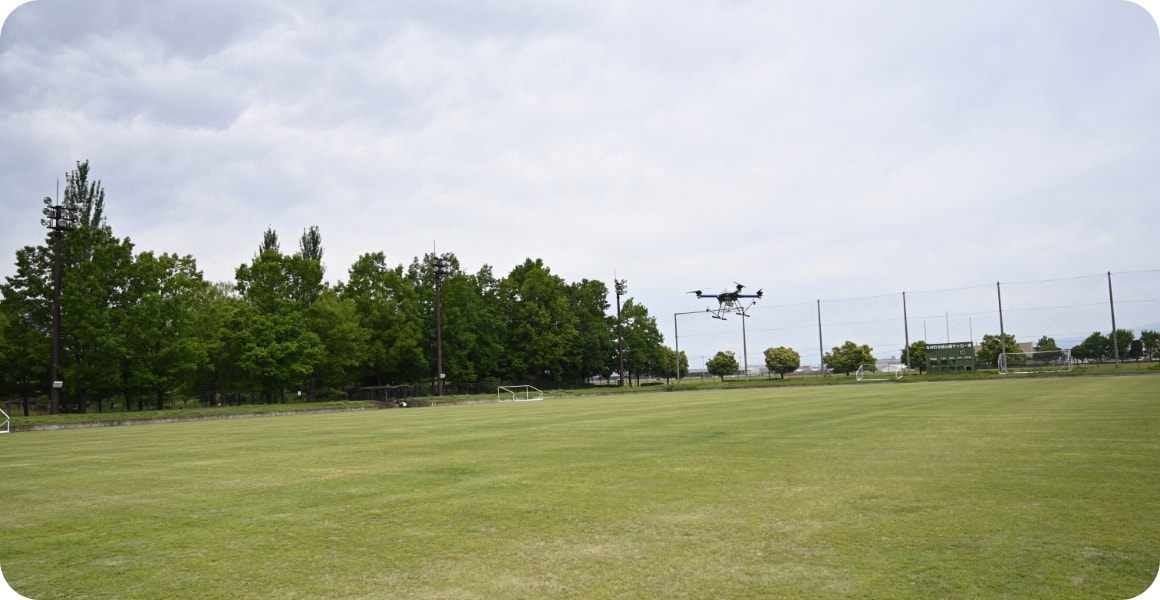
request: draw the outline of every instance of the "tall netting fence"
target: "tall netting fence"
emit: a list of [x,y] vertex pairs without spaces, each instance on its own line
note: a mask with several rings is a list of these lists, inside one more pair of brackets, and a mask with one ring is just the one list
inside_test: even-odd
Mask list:
[[[1071,349],[1096,331],[1108,336],[1115,329],[1132,331],[1137,340],[1145,330],[1160,331],[1160,269],[1144,271],[1118,272],[1028,281],[998,282],[935,290],[903,290],[888,294],[830,299],[825,298],[780,304],[759,302],[748,308],[744,326],[750,368],[762,364],[764,348],[784,346],[799,352],[805,372],[821,365],[823,356],[848,341],[871,347],[876,360],[905,359],[907,344],[921,340],[931,344],[968,342],[977,348],[985,336],[1008,334],[1028,352],[1046,338],[1062,349]],[[721,324],[696,317],[685,317],[680,323],[680,342],[682,346],[699,337],[719,337]],[[1160,360],[1160,352],[1145,347],[1142,356],[1131,356],[1137,360]],[[709,357],[689,356],[690,367],[696,369]],[[734,323],[741,342],[741,316],[731,315],[728,322]],[[1120,360],[1128,360],[1131,348],[1119,348]]]

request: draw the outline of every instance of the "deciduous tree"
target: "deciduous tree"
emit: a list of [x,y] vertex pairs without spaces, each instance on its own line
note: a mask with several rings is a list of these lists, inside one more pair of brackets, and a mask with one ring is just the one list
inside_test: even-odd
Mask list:
[[725,376],[730,376],[736,374],[740,368],[739,364],[732,351],[719,351],[714,357],[706,361],[706,368],[710,374],[720,377],[723,383]]
[[1035,352],[1039,353],[1039,359],[1044,360],[1056,360],[1062,356],[1062,352],[1053,338],[1046,336],[1042,336],[1038,341],[1033,348]]
[[505,353],[501,360],[501,370],[505,378],[512,380],[561,380],[572,374],[566,373],[570,348],[578,339],[577,320],[569,301],[565,283],[560,277],[553,275],[540,259],[527,259],[523,264],[516,267],[499,284],[502,326],[501,333]]
[[189,385],[210,360],[203,338],[194,333],[194,323],[206,285],[191,256],[179,257],[169,254],[155,255],[151,252],[143,252],[136,257],[130,271],[129,295],[123,325],[125,331],[121,373],[127,405],[131,396],[152,395],[157,409],[162,411],[166,393]]
[[674,350],[665,346],[661,346],[658,355],[659,363],[653,369],[653,374],[666,378],[666,381],[677,377],[678,369],[682,378],[688,375],[688,359],[686,353],[682,350],[678,358]]
[[788,347],[771,347],[764,350],[765,363],[768,370],[773,373],[778,373],[783,380],[786,373],[791,373],[801,366],[801,361],[799,353]]
[[1160,355],[1160,332],[1152,330],[1145,329],[1140,332],[1140,340],[1142,344],[1142,348],[1145,355],[1150,359],[1154,359]]
[[608,299],[609,290],[602,281],[584,279],[578,283],[572,283],[567,288],[570,303],[577,320],[577,329],[578,337],[570,359],[574,366],[571,370],[577,379],[585,379],[596,376],[607,376],[611,374],[609,359],[614,356],[616,349],[615,318],[607,314],[610,307]]
[[425,355],[419,300],[414,287],[405,275],[401,265],[389,267],[382,252],[361,255],[349,270],[348,279],[339,290],[340,296],[353,302],[356,315],[366,341],[362,357],[357,366],[359,378],[364,384],[377,385],[416,383],[428,373],[429,363]]
[[901,355],[906,366],[911,369],[917,369],[921,375],[927,368],[926,344],[925,340],[918,340],[913,342],[906,348],[900,350]]
[[307,387],[315,369],[324,359],[325,347],[320,335],[311,326],[306,314],[323,290],[321,266],[317,261],[298,255],[286,256],[273,249],[267,249],[253,259],[249,265],[240,265],[236,272],[237,288],[244,303],[243,309],[235,312],[238,349],[237,364],[254,378],[266,392],[268,399],[281,398],[287,389]]
[[[1102,362],[1112,356],[1111,341],[1110,337],[1102,333],[1097,331],[1088,336],[1080,345],[1083,348],[1079,351],[1085,360],[1094,360],[1097,362]],[[1075,349],[1073,349],[1073,358],[1075,355]]]
[[872,348],[864,344],[860,346],[851,341],[846,341],[841,347],[833,347],[831,352],[824,355],[823,359],[826,365],[836,372],[842,372],[848,375],[856,370],[862,365],[876,363],[872,353]]
[[638,386],[641,376],[662,368],[663,357],[660,353],[663,337],[659,330],[655,318],[650,316],[646,307],[637,303],[633,298],[629,298],[623,303],[621,313],[624,359],[625,368],[631,378],[635,375]]
[[976,356],[977,362],[983,364],[991,366],[997,366],[999,355],[1005,351],[1008,355],[1010,359],[1019,360],[1022,356],[1021,349],[1012,334],[1003,334],[1002,343],[999,335],[985,334],[980,345],[980,348]]
[[[1115,345],[1110,351],[1110,355],[1114,360],[1116,351],[1122,360],[1128,357],[1132,343],[1135,339],[1134,331],[1120,328],[1115,330]],[[1109,340],[1113,339],[1109,335]]]

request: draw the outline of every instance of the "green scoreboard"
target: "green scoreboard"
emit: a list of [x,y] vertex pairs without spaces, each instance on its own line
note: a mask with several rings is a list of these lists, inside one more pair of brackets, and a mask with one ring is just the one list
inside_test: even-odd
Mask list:
[[932,374],[972,372],[976,371],[976,357],[973,344],[969,342],[956,342],[958,343],[926,344],[927,371]]

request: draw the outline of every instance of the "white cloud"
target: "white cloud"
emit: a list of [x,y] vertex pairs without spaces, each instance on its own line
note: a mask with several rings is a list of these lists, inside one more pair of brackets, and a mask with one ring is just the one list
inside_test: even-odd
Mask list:
[[[696,308],[683,291],[741,280],[786,303],[973,285],[981,282],[1153,268],[1153,257],[1123,248],[1150,235],[1160,213],[1155,206],[1160,45],[1154,22],[1129,2],[991,2],[949,5],[918,2],[634,3],[475,3],[157,2],[39,0],[12,15],[0,44],[0,249],[38,243],[37,202],[77,160],[88,160],[108,191],[110,224],[142,249],[193,254],[211,279],[226,279],[252,255],[266,226],[274,226],[289,247],[306,226],[321,226],[330,279],[341,278],[358,254],[380,250],[402,264],[432,248],[455,252],[470,271],[488,262],[502,275],[527,257],[538,257],[565,279],[611,279],[614,268],[667,331],[671,312]],[[951,267],[929,248],[950,240],[969,258]],[[1049,262],[1011,261],[1011,255],[1052,247]],[[705,347],[735,343],[706,333]]]

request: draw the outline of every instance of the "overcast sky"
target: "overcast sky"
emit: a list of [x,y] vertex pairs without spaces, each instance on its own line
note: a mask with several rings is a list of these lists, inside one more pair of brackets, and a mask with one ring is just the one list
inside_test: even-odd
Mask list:
[[[1006,328],[1023,338],[1107,330],[1107,271],[1125,302],[1120,327],[1160,322],[1160,266],[1155,242],[1160,209],[1160,32],[1146,8],[1124,0],[847,1],[843,0],[761,1],[428,0],[409,2],[293,0],[39,0],[16,7],[0,31],[0,276],[11,275],[16,249],[43,241],[39,203],[79,160],[88,160],[107,193],[107,217],[116,235],[132,239],[137,249],[193,255],[209,280],[232,280],[236,267],[252,258],[266,227],[276,228],[287,251],[309,225],[321,228],[328,281],[338,282],[359,255],[382,250],[392,264],[407,264],[427,251],[454,252],[469,273],[488,263],[500,277],[531,256],[566,280],[626,278],[629,295],[649,308],[672,346],[674,313],[705,308],[687,290],[720,291],[738,281],[765,292],[746,324],[750,364],[769,346],[795,346],[806,363],[818,363],[817,300],[821,299],[826,350],[850,338],[892,355],[904,340],[901,292],[908,291],[909,338],[943,342],[997,332],[996,282],[1012,282],[1010,302],[1045,319],[1034,325],[1012,314]],[[680,317],[681,344],[695,366],[718,349],[742,352],[740,318],[723,322],[691,315]],[[862,323],[891,321],[888,334],[865,331]],[[1054,280],[1075,283],[1062,292]]]

